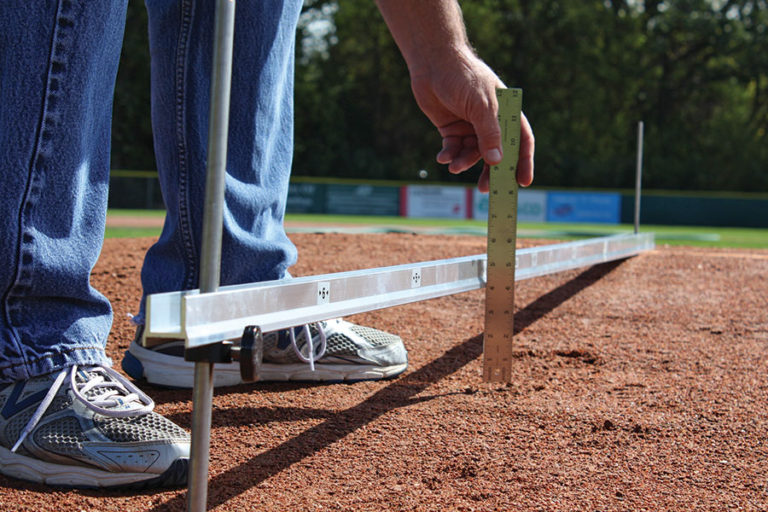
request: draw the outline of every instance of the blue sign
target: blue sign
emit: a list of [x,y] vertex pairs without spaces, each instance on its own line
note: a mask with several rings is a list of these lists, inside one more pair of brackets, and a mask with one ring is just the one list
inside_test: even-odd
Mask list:
[[621,196],[617,193],[555,192],[549,192],[547,198],[547,222],[556,222],[610,223],[615,224],[620,222]]

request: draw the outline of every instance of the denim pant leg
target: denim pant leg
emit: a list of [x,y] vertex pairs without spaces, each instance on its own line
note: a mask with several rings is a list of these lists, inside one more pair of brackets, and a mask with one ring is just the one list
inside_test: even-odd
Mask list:
[[[283,221],[293,149],[293,80],[295,32],[301,5],[301,0],[258,0],[238,3],[236,9],[235,41],[227,167],[221,284],[233,284],[282,278],[296,259],[296,250],[284,232]],[[142,271],[143,294],[198,288],[203,214],[214,2],[187,0],[175,2],[148,0],[152,65],[152,116],[157,161],[167,214],[163,231],[157,243],[148,251]],[[136,322],[143,323],[143,302]]]
[[23,0],[2,0],[0,7],[0,209],[0,384],[46,373],[74,364],[108,364],[104,349],[113,316],[107,299],[91,287],[89,278],[102,244],[107,198],[112,97],[123,34],[126,1],[63,0],[42,2]]

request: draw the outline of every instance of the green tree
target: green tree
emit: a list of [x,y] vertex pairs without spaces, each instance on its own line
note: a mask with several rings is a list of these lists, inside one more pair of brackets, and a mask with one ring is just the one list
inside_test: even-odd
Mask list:
[[131,0],[128,5],[125,35],[116,85],[113,113],[112,157],[112,168],[127,169],[154,170],[155,166],[150,113],[150,83],[149,48],[147,30],[147,14],[143,1]]
[[[645,120],[646,185],[651,188],[768,191],[768,92],[768,0],[462,0],[470,41],[507,84],[525,89],[524,108],[537,136],[536,185],[586,187],[632,187],[637,120]],[[441,139],[412,98],[407,70],[372,0],[306,0],[297,40],[296,103],[296,145],[294,175],[414,180],[419,169],[429,169],[430,179],[474,181],[478,173],[453,176],[434,161]],[[123,56],[116,92],[113,167],[146,169],[154,167],[149,112],[149,75],[144,4],[131,0]]]
[[[329,44],[327,53],[318,52],[310,56],[305,55],[298,59],[296,89],[296,134],[295,173],[305,175],[324,175],[381,179],[414,178],[420,168],[437,168],[432,163],[440,146],[440,139],[416,105],[411,95],[407,69],[373,2],[369,0],[334,3],[334,30],[328,37],[333,37],[335,44]],[[309,36],[309,27],[303,26],[298,35],[300,41]],[[329,2],[315,2],[310,9],[320,9]]]

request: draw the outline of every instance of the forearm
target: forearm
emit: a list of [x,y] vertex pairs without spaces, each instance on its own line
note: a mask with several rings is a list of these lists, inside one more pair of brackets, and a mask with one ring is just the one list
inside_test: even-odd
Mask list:
[[432,65],[445,59],[453,59],[463,54],[472,53],[466,34],[461,10],[456,0],[375,0],[387,25],[407,64],[412,76],[428,72]]

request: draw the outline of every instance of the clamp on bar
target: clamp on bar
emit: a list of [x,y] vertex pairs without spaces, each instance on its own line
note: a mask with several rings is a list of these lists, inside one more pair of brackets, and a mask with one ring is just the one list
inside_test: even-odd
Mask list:
[[239,362],[241,377],[244,382],[253,382],[257,380],[263,357],[263,334],[261,330],[258,326],[246,326],[242,335],[239,347],[234,347],[232,351],[233,358]]

